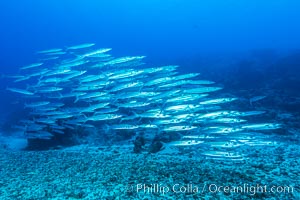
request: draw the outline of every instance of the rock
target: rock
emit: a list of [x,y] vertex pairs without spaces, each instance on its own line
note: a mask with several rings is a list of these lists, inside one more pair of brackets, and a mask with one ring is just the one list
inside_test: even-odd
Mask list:
[[155,153],[159,152],[162,148],[163,147],[163,143],[159,141],[155,141],[150,145],[149,150],[150,153]]

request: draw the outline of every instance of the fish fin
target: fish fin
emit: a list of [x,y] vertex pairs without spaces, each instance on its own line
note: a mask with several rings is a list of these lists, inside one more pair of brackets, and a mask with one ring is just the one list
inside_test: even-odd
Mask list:
[[101,73],[101,75],[104,75],[106,80],[107,82],[109,77],[109,75],[108,77],[105,73]]
[[139,120],[137,122],[139,123],[141,120],[142,119],[136,112],[132,111],[133,115],[137,118],[139,118]]
[[63,97],[63,95],[59,92],[58,91],[59,99],[62,99]]
[[161,107],[160,110],[160,114],[162,114],[165,106],[165,102]]
[[251,98],[249,101],[250,106],[254,107],[253,106],[253,103]]
[[29,90],[33,87],[28,84],[26,84],[26,90]]
[[88,119],[88,117],[83,113],[81,113],[85,119]]
[[139,88],[139,92],[141,92],[144,86],[144,84]]
[[109,131],[110,129],[110,126],[106,124],[104,124],[104,128],[103,129],[106,135]]
[[77,94],[74,102],[75,103],[77,103],[79,100],[79,96]]

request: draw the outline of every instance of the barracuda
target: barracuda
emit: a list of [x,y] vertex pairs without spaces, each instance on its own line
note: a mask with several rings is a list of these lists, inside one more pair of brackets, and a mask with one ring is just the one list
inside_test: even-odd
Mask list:
[[211,146],[211,147],[220,148],[234,148],[242,146],[243,144],[230,141],[226,142],[208,142],[207,144]]
[[49,52],[45,55],[53,56],[54,55],[64,55],[67,53],[65,52],[59,51],[61,52]]
[[162,129],[162,131],[169,132],[185,131],[189,131],[197,129],[197,127],[195,126],[173,126],[169,127],[166,127]]
[[103,48],[101,49],[100,49],[87,53],[80,56],[80,57],[85,58],[86,57],[90,57],[105,53],[112,50],[111,48]]
[[201,119],[205,118],[209,119],[213,119],[219,117],[229,117],[238,116],[241,114],[237,111],[217,111],[215,112],[209,113],[201,115],[196,118]]
[[80,82],[83,83],[97,81],[102,79],[106,79],[107,78],[104,74],[100,74],[98,75],[90,75],[83,77],[80,78]]
[[26,90],[15,88],[5,88],[8,90],[12,92],[18,93],[26,95],[34,95],[34,93]]
[[132,69],[127,69],[129,70],[118,71],[117,73],[109,74],[108,75],[108,79],[111,80],[116,79],[120,79],[136,76],[143,73],[143,71],[142,70],[136,71],[135,71]]
[[86,108],[83,108],[79,109],[80,114],[81,113],[88,112],[94,113],[96,110],[106,108],[107,105],[108,107],[109,103],[100,103],[98,104],[92,105]]
[[34,68],[39,67],[44,64],[42,63],[34,63],[20,68],[22,70]]
[[[28,120],[23,120],[19,123],[24,127],[14,126],[20,129],[31,138],[49,139],[53,136],[57,136],[67,132],[77,137],[79,132],[95,133],[99,137],[115,139],[123,134],[127,137],[129,132],[134,137],[138,134],[145,134],[146,139],[161,138],[177,139],[169,145],[177,146],[204,145],[200,148],[204,153],[206,158],[237,160],[241,157],[223,153],[213,153],[204,152],[208,149],[221,149],[232,148],[237,149],[236,145],[246,146],[263,145],[268,145],[269,135],[264,133],[283,127],[278,123],[257,123],[255,116],[267,113],[259,110],[241,111],[231,110],[231,103],[239,99],[234,97],[222,97],[221,88],[212,81],[199,79],[199,73],[180,73],[177,65],[169,65],[154,67],[142,67],[145,56],[134,56],[114,57],[106,53],[112,48],[104,48],[94,49],[94,43],[88,43],[59,49],[51,49],[38,52],[42,57],[43,62],[36,63],[21,67],[20,75],[12,76],[0,76],[13,78],[14,82],[25,85],[23,89],[11,87],[7,88],[9,91],[23,95],[25,106],[29,112]],[[250,103],[257,102],[266,96],[257,96],[250,99]],[[260,131],[263,133],[251,132],[253,131]]]
[[42,76],[51,76],[56,75],[71,74],[72,73],[71,69],[58,69],[53,71],[52,71],[45,74]]
[[186,122],[187,119],[169,119],[161,120],[162,119],[153,121],[153,124],[158,125],[165,125],[174,124],[178,124]]
[[123,84],[122,84],[111,89],[110,92],[116,92],[122,90],[131,88],[135,87],[139,87],[143,86],[143,83],[138,81],[136,82],[129,83]]
[[15,80],[13,81],[15,82],[19,82],[27,80],[31,78],[30,76],[26,76],[24,77],[19,78]]
[[179,105],[166,107],[164,110],[169,111],[175,111],[186,110],[190,109],[188,110],[196,109],[200,107],[200,105],[187,104],[185,105]]
[[198,104],[203,105],[216,104],[227,103],[237,100],[237,98],[219,98],[217,99],[213,99],[201,102]]
[[114,81],[100,80],[99,81],[95,81],[83,84],[81,84],[81,86],[78,87],[84,86],[82,87],[87,86],[107,86],[112,85],[116,82]]
[[120,104],[119,103],[118,107],[123,108],[136,108],[148,106],[150,105],[150,103],[144,102],[130,101],[132,102]]
[[95,115],[87,118],[87,121],[100,121],[111,120],[118,119],[122,117],[122,115],[112,114],[106,114],[102,115]]
[[30,108],[38,107],[43,106],[50,104],[50,102],[48,101],[43,101],[41,102],[36,102],[28,104],[25,103],[25,107]]
[[39,54],[42,54],[53,53],[62,51],[62,49],[60,48],[56,48],[54,49],[44,50],[36,52]]
[[68,62],[65,64],[60,65],[59,67],[62,69],[67,69],[69,68],[81,66],[88,63],[90,61],[82,60],[77,60],[79,61],[72,62]]
[[170,77],[162,77],[164,78],[160,78],[153,80],[152,80],[144,84],[144,86],[150,86],[157,85],[162,83],[166,83],[172,81],[172,78]]
[[65,48],[68,50],[76,50],[80,49],[89,48],[95,45],[95,43],[87,43],[83,44],[72,46]]
[[144,73],[151,73],[163,71],[171,72],[175,70],[180,66],[176,65],[166,65],[168,66],[163,66],[155,68],[144,69]]
[[43,87],[45,88],[40,88],[36,89],[36,93],[49,93],[61,91],[64,89],[60,87]]
[[242,123],[247,121],[248,120],[233,118],[218,118],[220,119],[215,119],[207,121],[207,122],[214,123]]
[[168,145],[173,146],[186,146],[199,145],[203,143],[204,143],[204,141],[194,140],[182,140],[184,141],[180,141],[172,142]]
[[60,78],[55,77],[55,78],[41,79],[38,84],[41,85],[39,84],[46,83],[58,83],[62,81],[64,79]]
[[114,65],[123,63],[128,62],[135,60],[140,60],[146,57],[144,56],[127,56],[125,57],[117,58],[110,61],[104,63],[104,65]]
[[115,130],[131,130],[138,129],[139,127],[139,126],[128,124],[122,124],[118,125],[114,125],[108,128]]
[[277,129],[281,128],[281,125],[280,124],[272,123],[262,123],[260,124],[253,124],[245,125],[240,128],[244,129],[259,130],[268,130]]
[[143,113],[141,114],[137,114],[136,117],[146,118],[150,118],[157,119],[167,118],[171,117],[171,115],[167,115],[159,113]]
[[226,134],[240,132],[244,130],[242,128],[232,127],[221,127],[217,126],[219,127],[209,127],[205,128],[205,133],[209,133],[222,134]]
[[80,71],[78,71],[72,70],[72,73],[64,77],[63,77],[61,82],[69,81],[74,78],[82,75],[86,73],[87,71],[86,70]]

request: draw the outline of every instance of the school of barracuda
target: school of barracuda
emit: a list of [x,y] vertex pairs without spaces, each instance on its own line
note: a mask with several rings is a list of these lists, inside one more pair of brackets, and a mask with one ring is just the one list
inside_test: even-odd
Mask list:
[[153,135],[176,132],[182,134],[182,140],[168,143],[174,146],[204,145],[210,147],[210,151],[204,151],[203,155],[216,159],[221,158],[242,159],[242,155],[226,151],[240,146],[267,145],[272,143],[265,134],[257,132],[278,129],[282,125],[275,123],[257,123],[249,122],[249,116],[263,115],[266,111],[239,111],[226,109],[226,105],[239,99],[232,97],[223,98],[216,95],[222,88],[218,86],[212,81],[199,79],[199,73],[179,74],[177,70],[178,66],[174,65],[154,67],[145,67],[143,61],[146,56],[128,56],[115,58],[109,54],[111,48],[96,49],[93,42],[70,47],[46,50],[37,52],[41,57],[40,62],[25,66],[20,68],[20,75],[11,76],[16,83],[26,83],[27,88],[13,87],[8,87],[7,90],[22,95],[25,99],[25,108],[30,110],[29,118],[21,121],[16,127],[22,130],[28,138],[50,139],[54,134],[63,134],[67,129],[74,130],[79,127],[88,129],[93,128],[100,130],[105,134],[126,131],[131,131],[135,133],[149,133]]

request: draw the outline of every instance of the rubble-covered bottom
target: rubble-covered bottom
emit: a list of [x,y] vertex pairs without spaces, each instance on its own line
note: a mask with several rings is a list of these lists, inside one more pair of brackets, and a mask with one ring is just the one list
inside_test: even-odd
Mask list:
[[167,149],[156,154],[143,153],[139,154],[132,153],[132,146],[93,147],[79,146],[62,150],[40,151],[10,151],[2,150],[0,154],[0,199],[30,199],[34,200],[45,199],[136,199],[300,199],[300,145],[282,145],[274,147],[252,147],[248,150],[252,156],[239,162],[229,160],[216,160],[197,155],[195,152],[186,153],[181,149]]

